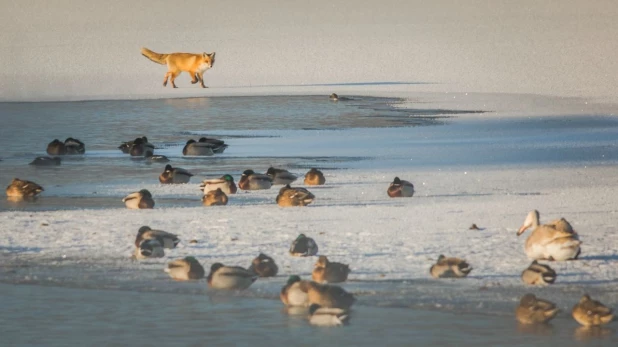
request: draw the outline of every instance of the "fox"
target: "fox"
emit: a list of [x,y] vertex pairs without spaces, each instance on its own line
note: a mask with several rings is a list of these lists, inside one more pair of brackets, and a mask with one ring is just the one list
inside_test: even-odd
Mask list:
[[169,79],[173,88],[177,88],[174,81],[179,74],[183,71],[188,72],[191,76],[191,83],[194,84],[199,81],[202,87],[203,88],[207,88],[204,83],[203,76],[204,72],[213,67],[215,60],[215,52],[211,53],[175,53],[163,54],[154,52],[144,47],[141,50],[141,54],[152,61],[159,64],[167,64],[168,70],[164,77],[163,86],[166,87]]

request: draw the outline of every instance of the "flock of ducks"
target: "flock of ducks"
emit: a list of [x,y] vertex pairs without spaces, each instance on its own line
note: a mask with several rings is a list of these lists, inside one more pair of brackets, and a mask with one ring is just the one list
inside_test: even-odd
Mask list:
[[[350,308],[356,300],[352,294],[333,284],[346,281],[351,270],[347,264],[332,262],[324,255],[320,255],[313,268],[311,280],[303,280],[297,275],[290,276],[280,293],[280,299],[286,307],[307,310],[310,324],[324,326],[341,325],[348,321]],[[557,274],[549,265],[539,263],[538,260],[555,261],[576,260],[580,254],[581,241],[569,222],[563,218],[541,225],[538,211],[533,210],[527,216],[517,235],[522,235],[527,229],[533,229],[524,246],[525,253],[532,262],[521,274],[522,282],[532,286],[548,286],[555,282]],[[203,193],[202,201],[205,206],[227,205],[229,195],[234,195],[239,190],[256,190],[269,189],[274,185],[283,185],[274,201],[281,207],[306,206],[314,201],[315,196],[305,188],[289,186],[299,177],[284,169],[270,167],[263,175],[250,169],[243,171],[237,186],[231,174],[202,181],[200,187]],[[172,279],[179,281],[206,279],[209,287],[226,290],[245,290],[260,277],[271,277],[279,274],[275,260],[265,254],[260,253],[247,269],[237,266],[226,266],[220,263],[212,263],[208,276],[198,260],[191,256],[169,262],[165,270]],[[138,230],[135,242],[134,259],[160,258],[165,255],[164,249],[174,249],[180,241],[178,235],[144,226]],[[555,317],[559,311],[555,303],[525,293],[515,311],[516,319],[523,324],[543,324]],[[585,293],[571,311],[572,317],[580,324],[587,327],[604,325],[612,321],[614,311]],[[49,143],[46,152],[54,157],[38,157],[30,164],[40,166],[60,165],[61,159],[57,156],[85,154],[85,144],[77,139],[69,137],[63,142],[56,139]],[[433,278],[464,278],[474,269],[463,259],[440,255],[435,264],[430,267],[429,272]],[[203,137],[197,141],[189,139],[182,151],[183,155],[200,156],[210,156],[223,151],[229,146],[219,139]],[[144,136],[121,144],[118,148],[132,157],[138,157],[160,162],[169,162],[165,156],[154,155],[155,147]],[[34,182],[15,178],[6,189],[7,198],[33,198],[45,190]],[[292,243],[289,250],[291,256],[307,257],[317,255],[318,247],[314,240],[301,233]],[[160,184],[187,184],[194,175],[184,169],[167,164],[159,177]],[[151,193],[146,188],[126,196],[122,200],[128,209],[150,209],[156,206]],[[413,197],[414,185],[408,181],[395,177],[386,190],[389,197]],[[322,171],[313,168],[304,175],[304,184],[308,186],[324,185],[326,181]],[[343,100],[333,93],[329,98],[333,101]]]

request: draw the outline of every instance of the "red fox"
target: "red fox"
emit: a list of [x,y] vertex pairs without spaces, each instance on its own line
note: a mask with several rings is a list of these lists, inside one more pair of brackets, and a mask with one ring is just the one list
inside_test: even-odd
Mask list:
[[187,72],[191,75],[192,85],[200,81],[202,88],[207,88],[204,84],[203,76],[204,72],[212,67],[215,61],[215,52],[209,54],[205,52],[203,53],[175,53],[163,54],[154,52],[146,48],[142,48],[140,53],[154,62],[161,64],[167,64],[168,68],[168,71],[165,75],[163,84],[164,88],[167,84],[169,76],[173,88],[177,88],[174,82],[175,78],[183,71]]

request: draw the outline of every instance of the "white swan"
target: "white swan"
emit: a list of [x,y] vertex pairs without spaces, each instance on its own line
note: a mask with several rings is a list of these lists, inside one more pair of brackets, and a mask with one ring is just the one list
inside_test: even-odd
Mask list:
[[533,228],[532,232],[525,242],[525,251],[527,256],[532,260],[549,260],[562,261],[570,259],[576,259],[580,253],[580,247],[581,241],[579,241],[578,236],[567,221],[563,218],[551,222],[547,224],[540,225],[539,220],[539,212],[533,209],[527,216],[522,226],[517,233],[517,237],[529,228]]

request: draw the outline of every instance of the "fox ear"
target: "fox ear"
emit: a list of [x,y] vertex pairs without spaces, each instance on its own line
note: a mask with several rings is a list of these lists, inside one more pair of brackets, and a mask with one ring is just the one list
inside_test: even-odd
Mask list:
[[211,57],[212,58],[216,57],[215,56],[215,52],[212,53],[208,55]]

